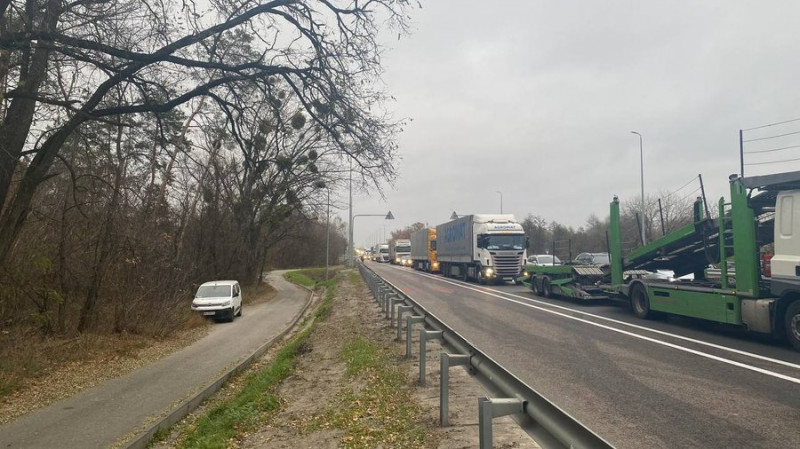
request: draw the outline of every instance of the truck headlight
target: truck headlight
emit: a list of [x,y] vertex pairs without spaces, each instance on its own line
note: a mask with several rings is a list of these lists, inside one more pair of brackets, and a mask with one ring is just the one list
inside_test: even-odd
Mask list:
[[432,265],[434,269],[438,269],[439,265],[439,263],[438,262],[434,262]]
[[485,274],[488,278],[488,276],[492,276],[494,274],[494,270],[491,268],[486,268],[485,270]]
[[529,275],[529,273],[525,270],[523,270],[522,275],[524,277],[528,277]]

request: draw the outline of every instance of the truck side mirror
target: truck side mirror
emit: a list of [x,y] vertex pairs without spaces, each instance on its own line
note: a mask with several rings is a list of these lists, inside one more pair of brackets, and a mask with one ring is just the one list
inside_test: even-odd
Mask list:
[[526,249],[529,249],[530,247],[530,241],[529,237],[526,237],[525,246]]

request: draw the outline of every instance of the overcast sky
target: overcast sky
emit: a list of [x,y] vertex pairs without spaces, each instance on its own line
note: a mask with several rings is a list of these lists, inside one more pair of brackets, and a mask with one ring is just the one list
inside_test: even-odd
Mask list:
[[[800,2],[795,1],[495,1],[437,0],[422,2],[423,9],[412,10],[412,34],[399,40],[387,38],[384,59],[386,88],[397,100],[388,106],[397,118],[413,118],[399,137],[401,159],[395,187],[386,187],[386,198],[356,194],[353,214],[393,213],[396,219],[388,222],[378,217],[358,217],[354,226],[356,246],[372,245],[386,233],[419,221],[433,226],[448,221],[450,214],[499,213],[502,191],[503,211],[522,219],[529,213],[578,228],[593,213],[604,219],[614,193],[624,200],[638,198],[640,187],[639,138],[630,131],[642,133],[644,154],[644,186],[646,194],[677,189],[702,173],[711,203],[728,191],[727,175],[739,172],[739,129],[800,118]],[[798,135],[745,143],[745,150],[763,150],[800,144]],[[800,159],[800,148],[746,156],[745,163]],[[745,140],[800,131],[800,121],[746,132]],[[800,170],[800,162],[745,166],[746,174]],[[693,184],[680,193],[692,194]],[[347,221],[347,209],[339,213]]]

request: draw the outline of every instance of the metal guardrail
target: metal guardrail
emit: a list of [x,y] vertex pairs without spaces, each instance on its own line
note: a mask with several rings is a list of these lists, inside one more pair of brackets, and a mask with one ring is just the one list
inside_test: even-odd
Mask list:
[[[448,371],[450,366],[468,365],[470,372],[480,377],[485,386],[497,397],[491,398],[478,398],[480,445],[482,449],[492,448],[492,418],[513,414],[517,422],[544,448],[612,448],[613,446],[509,372],[488,356],[479,351],[468,341],[416,302],[398,287],[382,278],[360,262],[358,269],[385,315],[394,326],[396,315],[397,339],[401,340],[402,319],[406,312],[406,356],[410,358],[412,354],[412,338],[414,324],[423,324],[419,334],[420,352],[420,383],[425,383],[425,361],[426,341],[433,339],[441,340],[443,345],[455,354],[441,353],[440,425],[449,426],[448,405]],[[425,330],[425,326],[433,330]]]

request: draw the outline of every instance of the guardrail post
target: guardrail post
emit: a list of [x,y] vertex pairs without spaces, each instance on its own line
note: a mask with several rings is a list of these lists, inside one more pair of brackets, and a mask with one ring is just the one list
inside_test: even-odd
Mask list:
[[397,336],[396,341],[402,341],[401,335],[402,329],[402,319],[403,315],[406,311],[410,312],[413,310],[413,306],[407,305],[398,306],[397,331]]
[[378,293],[375,297],[376,301],[379,306],[382,302],[382,298],[385,293],[385,289],[389,288],[383,284],[379,284],[378,289]]
[[388,318],[389,302],[389,300],[395,296],[397,292],[391,291],[385,295],[382,305],[382,311],[385,317]]
[[[400,299],[399,295],[395,293],[389,297],[386,310],[385,311],[385,319],[389,319],[393,321],[394,313],[394,309],[395,301]],[[390,322],[390,328],[391,326],[391,321]]]
[[440,424],[443,428],[449,426],[449,370],[450,366],[469,365],[470,356],[461,354],[455,354],[441,353],[440,358]]
[[423,329],[420,332],[420,350],[419,373],[419,381],[420,385],[424,385],[426,376],[426,352],[427,340],[441,340],[443,337],[443,331],[427,331]]
[[407,338],[406,345],[406,358],[412,358],[412,349],[411,347],[412,343],[412,339],[413,325],[416,323],[424,323],[424,316],[407,316],[406,337]]
[[491,449],[493,444],[492,422],[493,418],[513,414],[524,413],[526,402],[516,398],[490,398],[482,397],[478,398],[479,418],[479,440],[481,449]]
[[[391,301],[390,306],[390,327],[394,326],[394,322],[396,314],[395,307],[396,304],[399,313],[399,308],[406,304],[404,300],[401,296],[397,296]],[[399,317],[398,319],[398,327],[399,325]]]

